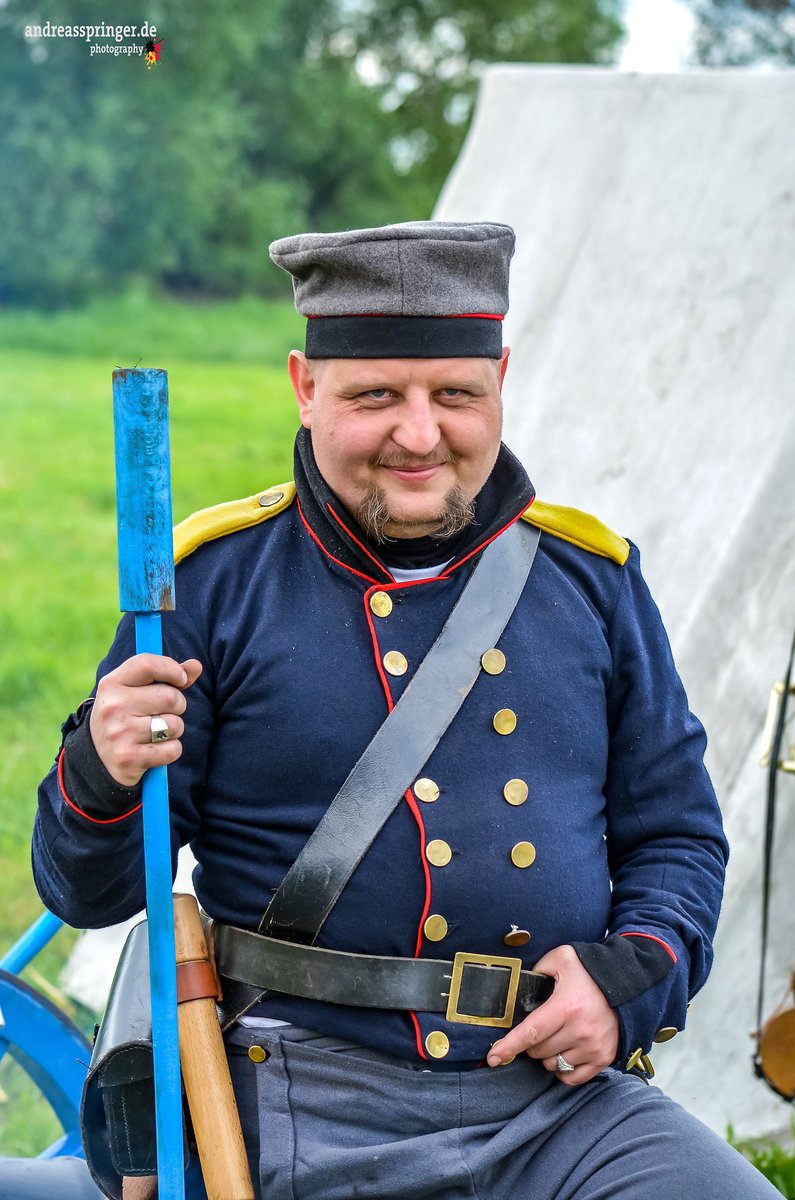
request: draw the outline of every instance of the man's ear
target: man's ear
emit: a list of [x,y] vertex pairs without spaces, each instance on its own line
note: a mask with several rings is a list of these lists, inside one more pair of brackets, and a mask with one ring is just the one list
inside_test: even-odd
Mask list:
[[501,388],[507,371],[508,361],[511,351],[510,347],[504,346],[502,352],[501,361],[499,370],[500,372],[500,388]]
[[288,371],[294,390],[299,410],[299,414],[302,425],[307,429],[311,429],[311,419],[315,388],[315,383],[310,363],[303,352],[293,349],[288,356]]

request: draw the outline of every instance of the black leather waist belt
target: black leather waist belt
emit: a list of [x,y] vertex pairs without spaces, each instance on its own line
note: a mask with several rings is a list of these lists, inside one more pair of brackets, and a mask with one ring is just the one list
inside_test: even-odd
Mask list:
[[522,969],[521,959],[458,952],[453,961],[399,958],[348,953],[279,940],[223,924],[214,925],[216,967],[222,975],[257,988],[336,1004],[384,1009],[442,1013],[452,1022],[506,1028],[544,1002],[552,993],[554,981],[551,977]]

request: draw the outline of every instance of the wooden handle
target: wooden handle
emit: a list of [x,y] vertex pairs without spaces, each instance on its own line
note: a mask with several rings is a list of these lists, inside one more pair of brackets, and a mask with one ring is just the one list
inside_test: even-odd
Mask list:
[[[232,1084],[214,998],[203,998],[181,1002],[178,1007],[179,1037],[182,1072],[208,1200],[254,1200],[254,1193]],[[196,900],[190,895],[174,895],[176,963],[208,960],[209,954]]]

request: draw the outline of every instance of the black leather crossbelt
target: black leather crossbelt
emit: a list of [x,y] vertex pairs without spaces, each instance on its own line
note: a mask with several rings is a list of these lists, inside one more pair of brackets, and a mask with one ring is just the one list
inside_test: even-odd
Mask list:
[[214,925],[216,967],[222,975],[260,989],[350,1006],[443,1013],[449,1021],[509,1029],[518,1013],[520,1018],[533,1010],[551,995],[554,983],[551,977],[521,969],[521,959],[460,953],[452,961],[387,957],[349,953],[288,942],[223,924]]

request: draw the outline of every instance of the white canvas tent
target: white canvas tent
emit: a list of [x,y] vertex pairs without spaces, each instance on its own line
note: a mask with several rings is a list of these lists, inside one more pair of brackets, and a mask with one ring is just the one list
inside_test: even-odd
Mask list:
[[[646,576],[662,611],[691,703],[710,735],[709,765],[721,800],[733,852],[712,980],[693,1004],[686,1033],[654,1053],[660,1084],[722,1134],[728,1121],[748,1135],[788,1127],[790,1110],[752,1076],[750,1062],[758,954],[765,774],[758,765],[760,739],[770,686],[783,674],[795,617],[795,72],[712,71],[664,76],[625,74],[602,69],[499,66],[486,72],[471,132],[437,206],[437,217],[456,220],[489,219],[513,224],[518,237],[505,339],[514,349],[506,381],[506,440],[525,462],[541,498],[586,509],[641,545]],[[795,777],[780,776],[769,1001],[781,1000],[795,945]]]

